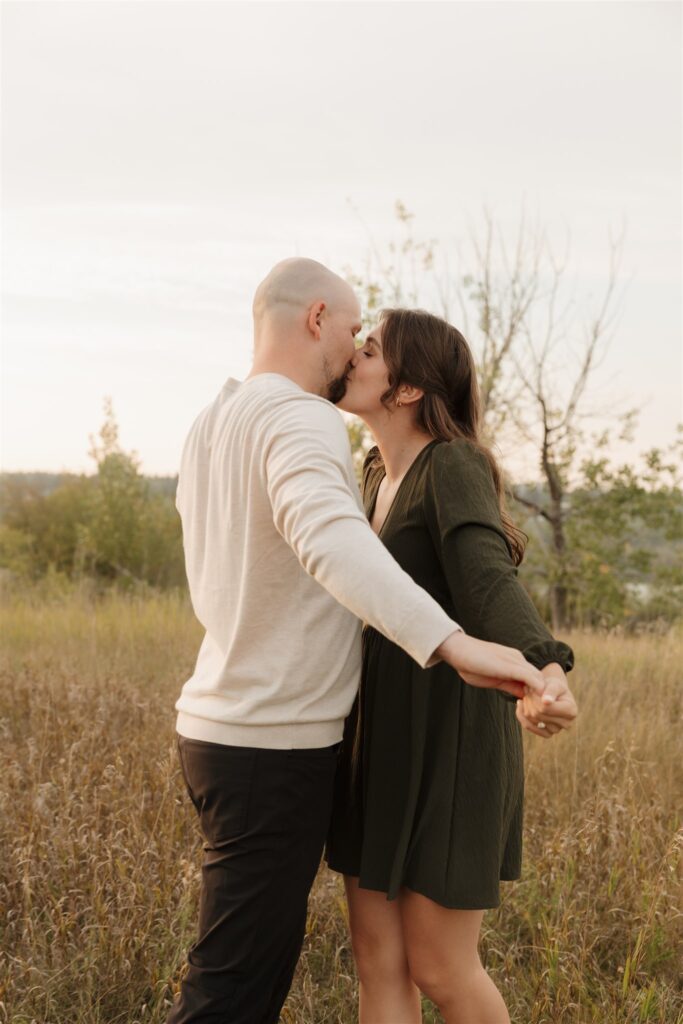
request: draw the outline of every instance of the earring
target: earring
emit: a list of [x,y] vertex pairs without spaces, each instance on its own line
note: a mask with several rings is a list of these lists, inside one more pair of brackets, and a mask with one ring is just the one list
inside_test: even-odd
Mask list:
[[396,403],[397,407],[401,407],[402,404],[400,400],[397,400]]

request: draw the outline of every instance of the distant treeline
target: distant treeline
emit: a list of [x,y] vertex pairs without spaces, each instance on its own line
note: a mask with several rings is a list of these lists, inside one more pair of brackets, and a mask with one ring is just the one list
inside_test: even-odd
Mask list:
[[[61,487],[83,478],[85,474],[37,472],[6,472],[0,473],[0,486],[12,488],[23,488],[41,496],[46,496]],[[148,489],[152,492],[174,497],[178,478],[177,476],[144,476]]]

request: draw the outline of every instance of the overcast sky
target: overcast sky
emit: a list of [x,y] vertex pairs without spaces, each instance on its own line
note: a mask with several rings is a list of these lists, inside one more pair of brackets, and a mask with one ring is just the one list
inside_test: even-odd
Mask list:
[[606,285],[610,236],[625,227],[618,326],[600,378],[624,404],[644,405],[636,448],[667,443],[681,417],[681,5],[677,3],[397,3],[7,2],[3,2],[3,91],[3,469],[91,470],[87,436],[100,428],[104,395],[112,396],[124,447],[137,449],[146,473],[174,473],[189,423],[229,377],[247,373],[251,355],[251,296],[272,263],[294,253],[320,259],[334,269],[362,271],[372,240],[381,248],[395,235],[394,202],[400,198],[414,214],[415,234],[440,239],[448,252],[461,251],[485,204],[511,238],[523,207],[558,242],[571,234],[571,277],[577,281],[578,317],[589,315]]

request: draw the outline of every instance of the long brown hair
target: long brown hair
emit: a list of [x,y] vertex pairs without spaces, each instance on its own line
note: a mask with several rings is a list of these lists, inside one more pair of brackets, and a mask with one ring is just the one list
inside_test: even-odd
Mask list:
[[382,353],[389,372],[389,387],[380,398],[388,411],[401,384],[408,384],[423,390],[424,395],[416,405],[416,421],[418,426],[434,438],[447,441],[463,437],[484,455],[489,465],[499,504],[502,525],[510,546],[514,565],[521,564],[528,536],[512,522],[507,508],[502,473],[491,450],[481,439],[482,408],[474,360],[468,343],[460,332],[445,320],[419,309],[385,309],[380,312]]

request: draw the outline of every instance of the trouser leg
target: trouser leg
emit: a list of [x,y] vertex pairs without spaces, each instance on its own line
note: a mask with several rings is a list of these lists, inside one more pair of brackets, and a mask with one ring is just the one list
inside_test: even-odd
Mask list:
[[305,932],[307,898],[318,867],[330,817],[337,746],[312,750],[265,750],[209,744],[179,737],[179,751],[186,784],[198,814],[205,840],[200,901],[198,938],[188,953],[189,969],[166,1024],[275,1024],[290,987]]

